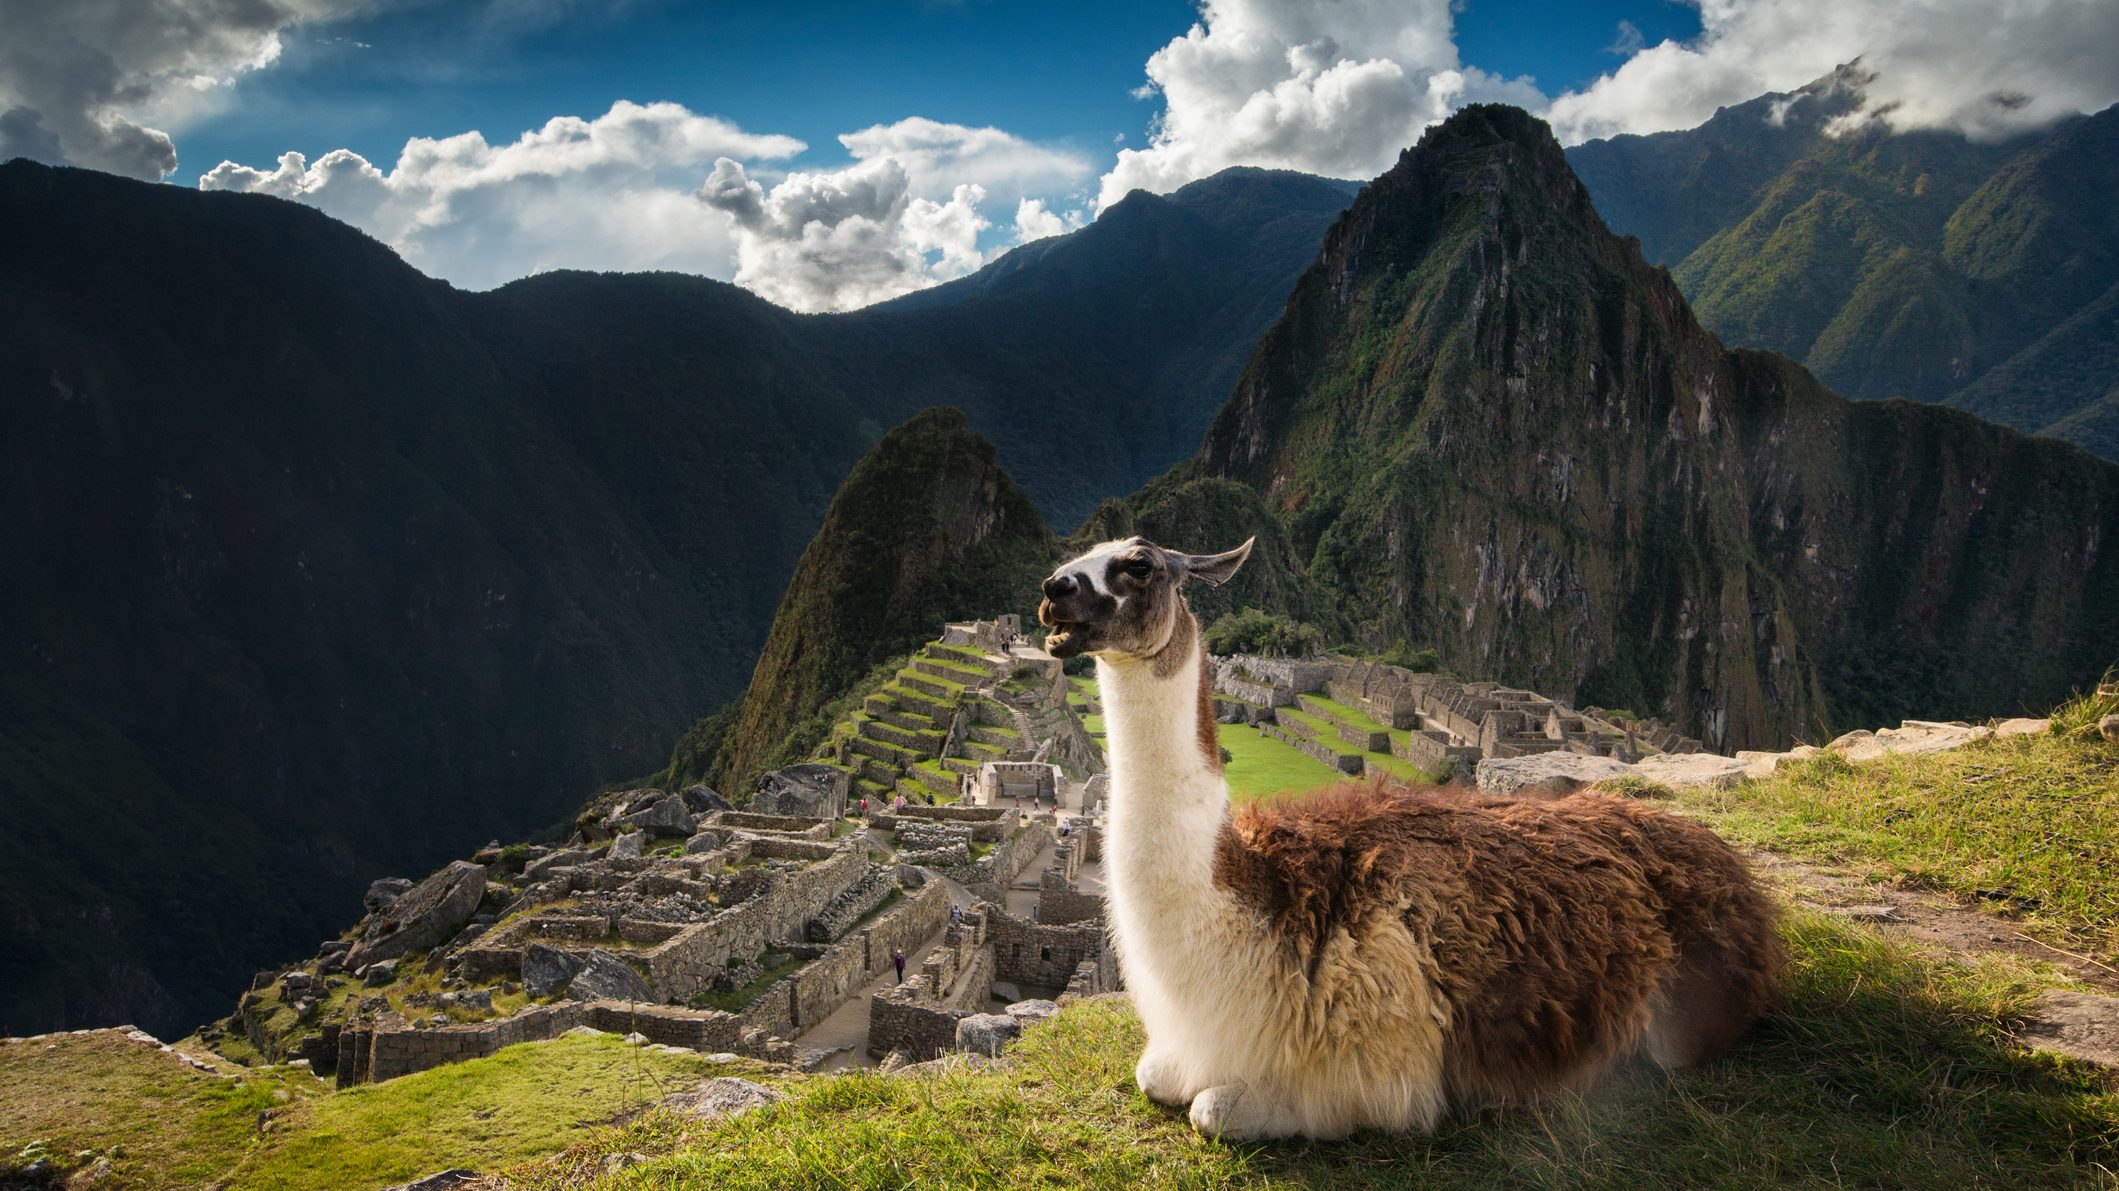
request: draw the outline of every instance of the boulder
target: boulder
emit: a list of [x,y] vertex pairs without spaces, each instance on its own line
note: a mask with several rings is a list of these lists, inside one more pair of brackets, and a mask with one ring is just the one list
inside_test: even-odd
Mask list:
[[710,787],[703,785],[693,785],[683,790],[683,797],[688,807],[695,813],[702,814],[735,810],[734,806]]
[[2106,742],[2119,742],[2119,714],[2108,714],[2101,717],[2097,726],[2098,733]]
[[1024,999],[1018,987],[1011,982],[1001,981],[994,981],[990,987],[991,995],[996,999],[1006,1002],[1015,1002]]
[[1747,762],[1739,758],[1732,758],[1710,753],[1654,754],[1641,758],[1633,768],[1639,776],[1673,789],[1696,787],[1719,789],[1728,787],[1747,774]]
[[607,854],[609,859],[630,859],[639,858],[644,854],[645,846],[648,837],[646,831],[634,830],[617,838],[613,841]]
[[614,825],[642,830],[658,836],[686,836],[692,833],[692,813],[681,796],[667,795],[650,803],[645,807],[631,812],[619,818]]
[[774,1088],[748,1080],[731,1077],[716,1077],[703,1080],[693,1091],[665,1097],[661,1102],[662,1106],[683,1115],[699,1118],[720,1118],[733,1116],[786,1099],[784,1093]]
[[1995,725],[1995,735],[2002,737],[2026,735],[2043,735],[2050,731],[2050,720],[2046,718],[2027,718],[2019,717],[2001,721]]
[[573,953],[533,942],[522,953],[521,972],[524,989],[530,997],[539,999],[556,995],[565,990],[582,968],[581,960]]
[[1010,1017],[1027,1026],[1049,1019],[1059,1013],[1059,1006],[1053,1001],[1046,999],[1030,999],[1017,1001],[1008,1005],[1005,1012]]
[[996,1056],[1022,1034],[1023,1022],[1010,1014],[971,1014],[957,1022],[955,1042],[958,1049],[981,1055]]
[[347,957],[346,966],[356,970],[376,960],[393,959],[409,951],[430,949],[451,938],[476,913],[486,888],[486,867],[458,860],[395,898],[383,910],[369,918],[358,944]]
[[376,987],[388,984],[394,980],[397,964],[393,959],[368,964],[357,970],[365,987]]
[[363,897],[364,907],[370,913],[381,911],[414,886],[408,878],[390,877],[372,881]]
[[570,848],[555,851],[530,862],[524,867],[524,876],[526,880],[534,881],[542,878],[552,869],[577,865],[590,860],[590,852],[580,849]]
[[652,1002],[658,1000],[643,978],[628,964],[607,952],[598,950],[582,953],[580,970],[567,986],[567,998],[579,1001],[607,1000],[633,1002]]
[[688,838],[683,848],[686,855],[697,854],[713,850],[721,845],[722,841],[719,835],[711,831],[702,831]]
[[1476,782],[1479,792],[1488,796],[1534,799],[1548,799],[1560,797],[1597,782],[1631,774],[1634,768],[1612,758],[1592,756],[1565,751],[1554,751],[1512,758],[1488,758],[1477,763]]

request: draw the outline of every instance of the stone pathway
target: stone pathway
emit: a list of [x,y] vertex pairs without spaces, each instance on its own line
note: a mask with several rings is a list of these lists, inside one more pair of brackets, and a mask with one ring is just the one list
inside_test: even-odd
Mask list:
[[[793,1040],[800,1051],[838,1050],[815,1069],[820,1072],[875,1067],[878,1061],[867,1053],[871,995],[898,984],[895,970],[887,970],[881,977],[859,988],[835,1011]],[[915,971],[921,959],[942,943],[946,926],[907,952],[908,972]],[[930,880],[944,880],[954,905],[968,909],[977,900],[954,882],[930,873]]]

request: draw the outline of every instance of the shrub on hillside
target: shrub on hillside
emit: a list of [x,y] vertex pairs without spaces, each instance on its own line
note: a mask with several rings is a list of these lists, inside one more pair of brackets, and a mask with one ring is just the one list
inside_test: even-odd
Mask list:
[[1310,656],[1321,652],[1324,640],[1322,631],[1313,625],[1247,607],[1239,611],[1224,615],[1212,623],[1206,631],[1205,640],[1209,651],[1218,654],[1244,653],[1271,656]]

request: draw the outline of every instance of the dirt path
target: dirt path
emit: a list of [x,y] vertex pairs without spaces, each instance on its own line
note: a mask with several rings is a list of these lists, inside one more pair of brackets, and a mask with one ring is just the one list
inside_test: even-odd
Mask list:
[[2110,1067],[2119,1067],[2119,969],[2036,939],[1998,915],[1971,908],[1940,894],[1902,888],[1762,850],[1747,850],[1760,875],[1800,905],[1842,916],[1950,957],[1970,953],[1999,953],[2047,963],[2097,991],[2092,993],[2052,990],[2042,993],[2020,1034],[2027,1045]]
[[1902,888],[1759,849],[1748,853],[1761,876],[1781,887],[1798,903],[1883,929],[1947,953],[1999,952],[2049,963],[2088,985],[2119,995],[2119,969],[2038,940],[1998,915],[1971,908],[1942,894]]

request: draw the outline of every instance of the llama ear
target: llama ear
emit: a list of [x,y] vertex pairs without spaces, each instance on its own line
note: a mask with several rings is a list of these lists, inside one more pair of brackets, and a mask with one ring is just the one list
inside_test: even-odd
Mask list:
[[1180,555],[1186,577],[1199,579],[1212,586],[1221,586],[1233,576],[1246,560],[1255,542],[1255,535],[1235,549],[1215,555]]

